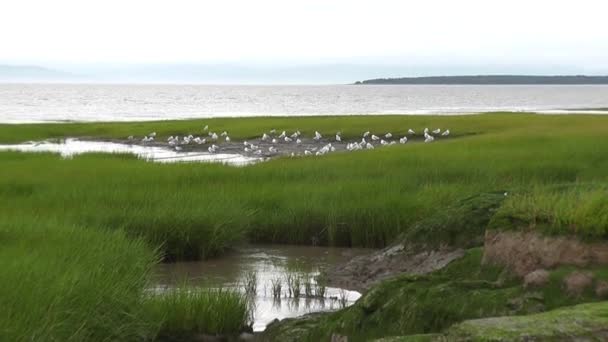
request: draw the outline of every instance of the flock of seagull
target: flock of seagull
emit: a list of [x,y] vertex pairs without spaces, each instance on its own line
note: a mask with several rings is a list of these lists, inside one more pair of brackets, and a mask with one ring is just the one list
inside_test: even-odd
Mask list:
[[[268,132],[263,133],[258,144],[251,143],[247,141],[243,142],[243,152],[255,155],[264,155],[264,148],[260,146],[262,143],[271,144],[267,149],[268,153],[275,154],[279,152],[278,147],[282,144],[294,144],[298,146],[302,144],[302,133],[298,130],[291,134],[284,131],[277,135],[277,130],[273,129]],[[228,143],[232,142],[228,132],[224,131],[219,134],[210,131],[207,124],[202,130],[208,135],[204,137],[190,135],[182,137],[176,136],[170,136],[167,140],[168,145],[177,151],[181,151],[184,145],[203,145],[208,143],[212,144],[207,149],[209,153],[217,153],[221,148],[214,143],[223,140]],[[408,142],[408,135],[413,136],[417,133],[412,129],[408,129],[407,134],[399,138],[393,139],[393,134],[389,132],[380,136],[373,134],[369,131],[364,132],[360,141],[350,142],[346,144],[346,150],[351,151],[367,149],[373,149],[377,146],[384,146],[393,145],[398,143],[405,144]],[[336,147],[330,142],[321,147],[315,146],[304,149],[304,155],[323,155],[327,153],[336,151]],[[425,127],[423,134],[425,143],[433,142],[437,136],[445,137],[451,134],[449,128],[443,131],[439,128],[432,131]],[[145,143],[155,142],[156,132],[152,132],[141,139],[141,143]],[[322,134],[316,131],[312,139],[317,143],[321,143],[323,138]],[[342,136],[341,132],[336,132],[334,142],[342,143]],[[128,136],[129,142],[138,140],[132,136]],[[294,151],[290,155],[295,156]]]

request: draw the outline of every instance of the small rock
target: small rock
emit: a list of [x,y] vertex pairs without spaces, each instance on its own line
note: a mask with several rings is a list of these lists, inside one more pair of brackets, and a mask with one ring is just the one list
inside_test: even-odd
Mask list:
[[592,285],[594,276],[591,272],[574,271],[565,277],[563,281],[567,291],[571,295],[579,296],[584,290]]
[[598,297],[603,299],[608,298],[608,281],[598,281],[595,290],[595,292]]
[[254,339],[254,334],[246,332],[244,332],[239,335],[239,341],[250,341]]
[[335,333],[331,335],[331,342],[348,342],[348,337],[346,336],[340,335]]
[[544,269],[538,269],[534,271],[527,274],[524,278],[524,288],[541,287],[548,283],[549,279],[549,275],[550,275],[548,271]]

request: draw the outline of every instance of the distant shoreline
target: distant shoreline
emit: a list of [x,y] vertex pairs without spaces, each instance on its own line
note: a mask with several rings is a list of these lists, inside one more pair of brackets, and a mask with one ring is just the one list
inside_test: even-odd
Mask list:
[[383,78],[358,81],[353,84],[357,85],[459,85],[608,85],[608,76],[563,75],[549,76],[515,75],[465,75],[463,76],[441,76],[419,77]]

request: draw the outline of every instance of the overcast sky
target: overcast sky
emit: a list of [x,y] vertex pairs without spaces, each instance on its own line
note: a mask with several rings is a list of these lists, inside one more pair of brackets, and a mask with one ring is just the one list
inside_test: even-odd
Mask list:
[[482,65],[486,64],[557,65],[578,68],[583,72],[608,71],[608,0],[518,0],[502,1],[480,0],[412,0],[408,1],[370,0],[366,1],[346,0],[163,0],[3,0],[0,4],[0,63],[42,64],[149,63],[192,63],[291,64],[362,63],[455,64]]

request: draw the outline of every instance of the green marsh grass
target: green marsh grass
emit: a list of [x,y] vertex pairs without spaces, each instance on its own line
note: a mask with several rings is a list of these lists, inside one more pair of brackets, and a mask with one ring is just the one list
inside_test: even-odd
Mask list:
[[40,220],[21,218],[15,221],[0,216],[0,266],[2,273],[0,280],[0,341],[149,341],[199,333],[212,334],[237,334],[249,324],[249,309],[243,295],[227,290],[202,290],[183,287],[168,290],[161,295],[149,293],[151,271],[159,259],[158,254],[143,240],[130,238],[121,230],[94,229],[60,224],[48,219]]
[[0,223],[0,266],[2,273],[0,280],[0,340],[8,341],[129,341],[155,338],[158,322],[147,319],[141,299],[143,289],[147,284],[149,271],[158,259],[154,252],[141,240],[129,239],[120,230],[108,231],[65,225],[46,220],[24,220],[12,221],[1,218]]
[[271,128],[291,130],[299,129],[306,134],[317,128],[325,134],[341,130],[345,139],[357,136],[364,131],[403,133],[410,127],[419,131],[424,127],[450,128],[454,136],[428,144],[414,143],[351,153],[337,153],[319,157],[283,158],[241,168],[207,164],[161,165],[138,160],[131,156],[92,154],[65,160],[51,154],[0,153],[0,199],[4,204],[0,209],[0,214],[11,217],[30,216],[49,218],[68,224],[123,230],[130,235],[143,238],[153,246],[160,246],[166,259],[197,259],[215,256],[243,241],[310,244],[315,240],[324,245],[379,247],[386,245],[417,222],[459,199],[487,191],[505,190],[514,194],[531,188],[558,184],[603,183],[608,182],[608,117],[586,115],[486,114],[465,116],[392,116],[224,119],[143,123],[12,125],[0,125],[0,140],[33,139],[57,135],[108,138],[157,131],[161,140],[164,135],[187,134],[209,124],[213,130],[228,130],[234,139],[254,137]]
[[237,334],[250,324],[250,317],[247,299],[244,295],[230,290],[222,289],[196,288],[188,286],[180,286],[150,296],[144,301],[147,314],[151,316],[152,321],[162,322],[158,333],[159,339],[178,339],[184,335],[209,334]]

